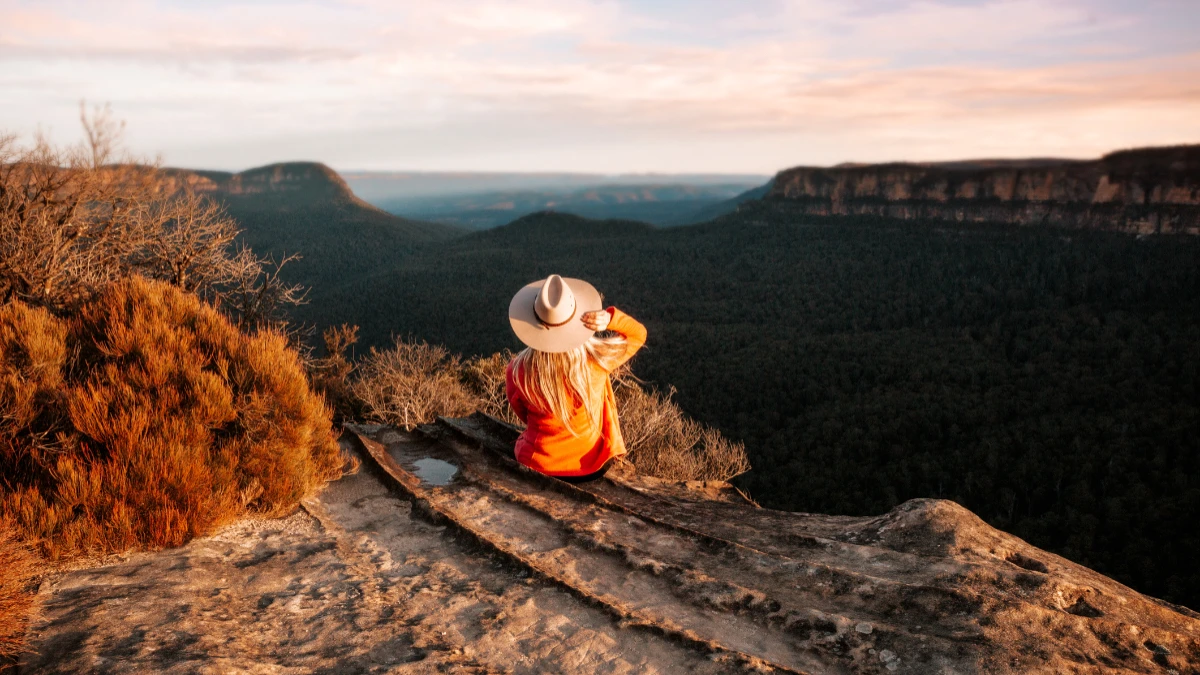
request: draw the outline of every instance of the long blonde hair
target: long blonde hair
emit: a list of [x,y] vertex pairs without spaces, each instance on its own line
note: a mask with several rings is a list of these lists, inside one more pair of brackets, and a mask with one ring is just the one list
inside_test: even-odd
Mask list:
[[571,418],[576,405],[582,405],[588,417],[588,429],[600,424],[603,401],[601,397],[592,396],[590,360],[597,362],[606,372],[611,372],[624,356],[627,346],[625,338],[620,336],[602,338],[593,336],[586,343],[567,352],[554,353],[544,352],[527,347],[513,358],[512,365],[517,385],[531,409],[554,415],[576,438],[586,431],[572,427]]

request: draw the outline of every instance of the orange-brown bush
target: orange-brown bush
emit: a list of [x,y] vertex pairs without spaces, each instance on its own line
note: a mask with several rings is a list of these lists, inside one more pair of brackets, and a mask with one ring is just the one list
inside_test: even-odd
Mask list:
[[24,636],[29,614],[33,606],[34,592],[30,587],[40,563],[37,555],[20,541],[10,523],[0,520],[0,671],[25,648]]
[[267,329],[251,336],[238,331],[223,315],[194,296],[164,283],[133,277],[111,285],[70,319],[55,318],[45,310],[14,301],[0,307],[0,446],[0,518],[10,518],[22,536],[50,558],[144,547],[176,546],[246,513],[273,515],[291,509],[304,494],[339,474],[343,462],[332,434],[330,413],[322,399],[311,391],[297,356],[281,336]]

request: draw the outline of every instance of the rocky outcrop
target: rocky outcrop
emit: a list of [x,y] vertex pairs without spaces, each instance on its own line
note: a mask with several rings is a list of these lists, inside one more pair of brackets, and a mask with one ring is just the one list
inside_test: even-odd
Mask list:
[[347,449],[358,454],[365,469],[332,484],[289,520],[240,525],[180,549],[136,555],[59,575],[42,588],[43,609],[22,672],[406,672],[715,673],[751,671],[793,673],[1200,673],[1200,614],[1146,596],[990,527],[964,508],[944,500],[912,500],[878,517],[827,516],[760,509],[725,483],[674,483],[638,476],[619,466],[604,480],[576,487],[526,470],[510,458],[515,428],[478,414],[407,432],[386,428],[356,428]]
[[257,194],[279,192],[319,191],[328,197],[336,197],[347,198],[352,196],[352,192],[344,180],[334,171],[324,164],[308,162],[295,162],[270,165],[245,171],[232,175],[223,188],[228,194]]
[[935,164],[905,164],[855,165],[831,168],[794,168],[778,173],[765,199],[785,201],[812,215],[874,215],[908,219],[925,219],[1107,229],[1140,233],[1179,233],[1200,234],[1200,145],[1131,150],[1112,153],[1096,161],[962,162]]
[[327,165],[314,162],[290,162],[269,165],[235,173],[168,168],[161,172],[163,184],[167,189],[177,190],[188,189],[227,201],[231,198],[245,204],[260,204],[272,207],[283,205],[294,207],[315,204],[352,204],[374,210],[374,207],[357,198],[343,178]]

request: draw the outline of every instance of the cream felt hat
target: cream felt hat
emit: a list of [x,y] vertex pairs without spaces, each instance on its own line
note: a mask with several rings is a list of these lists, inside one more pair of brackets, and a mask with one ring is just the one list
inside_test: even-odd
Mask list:
[[568,351],[585,343],[595,333],[582,323],[581,318],[584,313],[603,309],[601,296],[590,283],[579,279],[567,278],[554,274],[545,279],[529,283],[517,292],[510,303],[509,312],[510,323],[517,337],[526,345],[538,351],[554,353]]

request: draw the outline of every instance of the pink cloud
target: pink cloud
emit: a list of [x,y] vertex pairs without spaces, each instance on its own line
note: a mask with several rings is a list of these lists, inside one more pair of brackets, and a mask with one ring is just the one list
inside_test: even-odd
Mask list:
[[[764,137],[843,139],[846,159],[860,148],[952,156],[990,147],[989,128],[1031,144],[1076,139],[1080,154],[1112,137],[1111,146],[1170,133],[1178,140],[1200,140],[1200,67],[1200,52],[1146,58],[1087,37],[1131,25],[1129,14],[1095,13],[1079,2],[1000,0],[969,6],[929,2],[890,3],[878,12],[858,1],[802,0],[736,9],[706,23],[701,1],[672,21],[608,3],[583,0],[445,0],[436,4],[362,0],[296,5],[216,5],[166,9],[148,0],[78,4],[41,3],[37,8],[0,0],[0,61],[21,59],[21,69],[0,68],[0,94],[17,95],[28,105],[0,109],[0,126],[25,131],[49,119],[66,126],[63,99],[113,100],[156,151],[181,136],[230,140],[329,134],[346,130],[421,129],[452,136],[468,126],[491,125],[502,135],[521,117],[576,130],[573,136],[659,134],[665,138],[744,139],[748,148]],[[1021,55],[1021,59],[930,57],[982,49]],[[1054,37],[1073,40],[1061,48]]]

